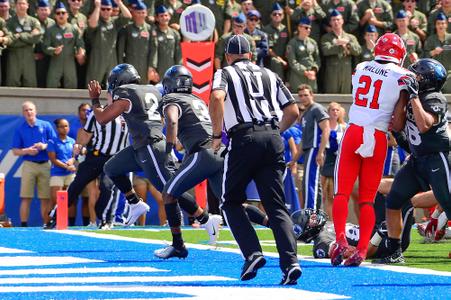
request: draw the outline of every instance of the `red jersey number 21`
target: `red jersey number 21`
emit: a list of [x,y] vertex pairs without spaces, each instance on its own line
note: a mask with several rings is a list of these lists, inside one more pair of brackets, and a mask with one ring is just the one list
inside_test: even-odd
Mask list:
[[372,95],[370,95],[371,86],[373,86],[372,97],[371,101],[368,108],[374,109],[378,109],[379,107],[378,99],[383,81],[379,79],[373,83],[371,77],[364,75],[359,78],[359,87],[356,92],[355,100],[355,104],[359,106],[366,107],[368,106],[368,97]]

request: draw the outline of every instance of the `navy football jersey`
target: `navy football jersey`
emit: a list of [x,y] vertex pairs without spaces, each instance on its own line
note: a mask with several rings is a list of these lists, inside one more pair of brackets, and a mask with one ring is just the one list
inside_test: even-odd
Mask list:
[[151,85],[147,85],[128,84],[119,87],[113,90],[112,96],[114,101],[121,99],[125,99],[131,102],[130,109],[122,114],[128,126],[130,134],[132,138],[132,145],[135,150],[150,143],[156,138],[159,139],[163,138],[162,129],[161,117],[158,111],[159,102],[161,99],[161,95],[157,88]]
[[420,100],[424,109],[424,110],[437,116],[438,120],[427,132],[421,134],[416,124],[412,108],[411,103],[408,103],[407,108],[407,118],[405,130],[409,143],[410,149],[412,154],[418,156],[449,151],[450,146],[449,137],[447,131],[447,120],[446,116],[447,110],[447,102],[442,93],[432,92],[434,93],[420,94]]
[[208,108],[203,100],[192,94],[170,93],[162,97],[162,112],[164,115],[164,109],[169,105],[174,105],[178,108],[179,112],[178,131],[177,135],[179,140],[187,152],[190,153],[197,152],[199,146],[206,146],[211,139],[212,131],[212,127]]

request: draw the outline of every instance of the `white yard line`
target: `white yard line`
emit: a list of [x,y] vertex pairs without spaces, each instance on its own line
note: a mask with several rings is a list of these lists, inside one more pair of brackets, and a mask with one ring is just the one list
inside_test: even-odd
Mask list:
[[[92,237],[102,239],[115,240],[128,241],[149,244],[166,244],[166,242],[161,240],[156,240],[137,238],[132,238],[107,234],[100,234],[92,232],[77,231],[71,230],[53,230],[45,232]],[[426,274],[431,275],[451,277],[451,272],[441,271],[400,266],[395,266],[377,265],[365,262],[360,266],[396,272],[425,275]],[[190,248],[202,250],[210,250],[241,254],[239,249],[224,248],[205,245],[186,243],[187,247]],[[331,264],[329,259],[315,259],[310,256],[298,256],[300,259],[315,262]],[[264,255],[270,257],[278,257],[278,253],[269,252],[265,252]]]

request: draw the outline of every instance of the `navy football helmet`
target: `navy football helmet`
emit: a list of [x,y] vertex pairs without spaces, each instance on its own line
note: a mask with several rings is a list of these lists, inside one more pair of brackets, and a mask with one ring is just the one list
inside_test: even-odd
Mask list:
[[293,229],[296,239],[304,242],[309,243],[317,237],[326,223],[328,216],[323,210],[319,209],[312,209],[308,208],[295,211],[291,216],[293,223]]
[[162,82],[165,94],[172,93],[192,93],[193,80],[191,72],[188,69],[181,65],[174,65],[167,70],[164,75]]
[[113,68],[109,75],[107,83],[107,91],[110,93],[116,88],[122,85],[128,84],[139,83],[141,78],[134,66],[129,64],[119,64]]
[[429,58],[423,58],[412,64],[407,68],[412,72],[417,75],[417,79],[419,84],[419,93],[425,92],[440,91],[446,81],[447,77],[447,72],[445,68],[441,63],[436,60]]

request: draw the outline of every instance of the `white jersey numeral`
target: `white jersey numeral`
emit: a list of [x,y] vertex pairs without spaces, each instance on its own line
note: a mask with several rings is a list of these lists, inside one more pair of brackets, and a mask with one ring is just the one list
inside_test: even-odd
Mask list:
[[160,120],[160,116],[157,110],[158,106],[158,100],[156,96],[152,93],[145,93],[144,102],[145,100],[146,105],[145,109],[146,109],[148,115],[148,119],[154,121],[158,121]]
[[406,124],[408,135],[409,140],[412,145],[416,146],[420,145],[422,141],[421,138],[420,133],[417,127],[412,122],[408,121],[407,120]]

